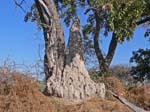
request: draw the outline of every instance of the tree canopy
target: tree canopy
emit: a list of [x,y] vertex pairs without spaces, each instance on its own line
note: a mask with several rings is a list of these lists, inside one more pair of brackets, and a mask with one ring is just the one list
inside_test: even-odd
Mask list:
[[[72,18],[77,15],[77,8],[80,7],[84,9],[85,10],[84,14],[89,16],[87,18],[87,23],[83,26],[83,30],[82,31],[84,39],[86,43],[85,45],[91,48],[94,48],[96,55],[98,59],[101,72],[105,72],[109,70],[108,69],[112,60],[118,43],[122,43],[126,40],[130,40],[131,39],[135,29],[137,26],[147,22],[150,20],[149,15],[150,15],[150,11],[149,7],[150,3],[149,0],[104,0],[106,1],[100,0],[65,0],[67,1],[60,0],[56,0],[57,7],[60,14],[64,19],[65,24],[68,26]],[[109,45],[108,51],[106,54],[106,56],[104,55],[99,41],[101,40],[102,36],[108,37],[108,33],[112,33],[111,41]],[[100,35],[101,30],[103,34]]]

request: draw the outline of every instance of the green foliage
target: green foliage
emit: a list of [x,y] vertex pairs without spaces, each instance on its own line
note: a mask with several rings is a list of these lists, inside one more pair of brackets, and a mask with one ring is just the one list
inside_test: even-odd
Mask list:
[[149,9],[145,7],[150,5],[147,5],[145,0],[122,0],[124,1],[118,0],[104,0],[106,1],[100,0],[90,0],[90,2],[85,0],[67,0],[63,2],[61,3],[63,3],[62,7],[65,7],[65,10],[63,12],[62,17],[64,17],[64,20],[67,25],[68,26],[70,22],[70,19],[74,17],[76,14],[77,9],[76,11],[77,6],[81,6],[85,8],[85,15],[88,15],[87,24],[86,23],[84,27],[83,25],[83,34],[86,40],[89,37],[87,36],[94,33],[95,25],[95,19],[94,11],[92,13],[92,9],[97,11],[99,18],[101,22],[101,27],[105,29],[105,33],[104,33],[107,37],[107,33],[112,31],[116,33],[118,42],[122,43],[125,39],[129,40],[132,36],[133,32],[137,25],[137,23],[144,11]]
[[[80,9],[83,8],[85,12],[84,13],[87,17],[87,23],[82,27],[82,31],[84,39],[84,45],[86,49],[86,58],[88,54],[89,55],[93,55],[94,53],[89,52],[92,51],[94,43],[90,40],[92,36],[92,40],[96,31],[96,27],[97,21],[98,20],[101,28],[99,29],[104,31],[103,34],[106,38],[109,32],[110,33],[114,32],[116,35],[116,39],[119,43],[123,43],[126,40],[130,40],[132,37],[134,30],[137,26],[137,22],[140,20],[144,13],[144,11],[148,10],[147,6],[149,6],[146,0],[99,0],[67,0],[60,2],[63,4],[59,5],[61,11],[59,11],[64,19],[64,21],[68,27],[71,20],[72,18],[77,15],[77,9],[80,8]],[[88,42],[90,41],[91,43],[89,44]],[[90,50],[87,49],[89,48]]]
[[99,81],[99,75],[97,74],[93,74],[95,75],[90,75],[91,79],[96,82],[98,79]]
[[[146,0],[99,0],[55,0],[55,3],[59,13],[60,17],[63,18],[63,19],[67,26],[69,26],[72,19],[76,16],[77,16],[77,10],[79,9],[85,11],[85,13],[84,14],[88,16],[87,21],[87,25],[86,23],[83,27],[83,35],[85,39],[88,39],[89,35],[94,34],[96,21],[96,17],[94,13],[95,11],[98,13],[99,21],[100,19],[101,28],[105,29],[104,34],[106,36],[107,36],[109,32],[115,32],[117,36],[116,36],[119,43],[122,43],[125,39],[128,40],[132,37],[135,27],[136,29],[137,23],[141,18],[141,17],[145,17],[150,15],[150,7],[149,9],[150,3]],[[25,21],[31,20],[33,22],[37,22],[39,29],[40,27],[40,21],[39,16],[34,3],[31,7],[31,10],[28,12],[27,13],[25,17]]]
[[[125,39],[130,40],[133,34],[133,32],[137,25],[137,22],[140,20],[141,16],[144,12],[145,11],[149,11],[149,7],[148,9],[149,4],[145,2],[147,1],[145,0],[104,0],[106,1],[100,0],[90,0],[90,2],[87,1],[89,0],[65,0],[62,5],[63,7],[67,7],[63,14],[64,20],[67,25],[69,25],[70,19],[74,16],[76,15],[76,11],[77,5],[85,8],[85,14],[88,15],[87,23],[83,28],[83,34],[86,40],[88,36],[89,35],[94,32],[95,17],[94,12],[92,12],[93,9],[96,10],[99,16],[99,18],[101,22],[101,27],[105,29],[105,34],[107,35],[108,32],[112,32],[112,31],[116,33],[118,42],[122,43]],[[90,13],[88,16],[89,11]]]
[[[84,12],[87,22],[86,24],[82,26],[82,31],[84,39],[83,43],[85,47],[86,53],[91,55],[95,54],[92,49],[94,49],[94,43],[93,39],[95,35],[95,33],[99,41],[100,40],[101,40],[100,36],[96,33],[104,33],[102,35],[106,37],[107,37],[109,33],[113,33],[114,34],[115,42],[122,43],[126,40],[130,40],[131,39],[134,32],[134,30],[137,26],[138,21],[143,19],[144,18],[149,17],[150,13],[150,7],[149,9],[150,4],[149,0],[54,0],[56,7],[60,17],[64,20],[65,24],[69,27],[70,23],[75,16],[78,16],[78,11],[80,11]],[[30,12],[28,12],[25,18],[25,21],[30,20],[34,22],[36,21],[40,29],[40,21],[38,13],[36,9],[36,6],[33,5]],[[104,54],[102,50],[100,45],[96,45],[98,46],[100,50],[96,50],[94,51],[99,51],[99,55],[100,53],[104,59],[100,60],[99,58],[99,62],[103,61],[108,57],[113,57],[115,50],[116,47],[114,47],[114,51],[111,52],[113,53],[109,53],[112,51],[107,51],[109,52],[108,54],[112,54],[111,56],[106,54],[106,57]],[[100,24],[100,31],[95,30]],[[105,61],[103,65],[107,65],[105,63]],[[108,68],[109,66],[111,64],[108,64]],[[117,44],[113,44],[116,45],[117,47]],[[108,46],[111,47],[112,45]],[[111,63],[111,58],[110,61]]]
[[137,80],[142,82],[146,79],[150,80],[150,49],[142,50],[144,49],[140,49],[138,50],[133,52],[133,56],[131,57],[130,62],[137,64],[135,65],[137,66],[132,67],[132,72],[131,72],[134,78]]
[[30,9],[31,10],[27,12],[24,18],[24,21],[27,22],[29,21],[34,22],[37,24],[37,29],[40,30],[42,29],[42,27],[39,14],[37,10],[36,5],[37,4],[33,3]]
[[83,28],[83,35],[85,40],[88,40],[89,34],[92,33],[92,35],[94,31],[93,28],[94,30],[93,25],[89,24],[86,25],[84,25]]
[[124,1],[116,0],[112,0],[112,8],[108,14],[107,18],[106,18],[108,22],[109,26],[112,31],[116,33],[118,42],[122,43],[125,39],[129,40],[132,36],[133,32],[137,25],[137,23],[139,20],[145,8],[146,3],[145,2],[144,0],[122,0]]
[[74,17],[78,14],[76,13],[77,5],[75,0],[74,0],[56,0],[55,4],[56,4],[60,17],[63,18],[66,25],[67,26],[69,27],[70,25],[70,23],[73,17]]

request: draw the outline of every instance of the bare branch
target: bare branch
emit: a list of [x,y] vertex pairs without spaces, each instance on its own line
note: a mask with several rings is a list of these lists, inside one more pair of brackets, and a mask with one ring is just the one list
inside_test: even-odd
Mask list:
[[140,25],[145,23],[146,22],[150,21],[150,17],[146,17],[146,18],[141,20],[137,22],[137,25]]
[[24,8],[23,9],[22,5],[25,1],[26,0],[22,0],[20,3],[16,0],[14,0],[15,5],[20,8],[22,8],[20,9],[24,12],[26,12]]

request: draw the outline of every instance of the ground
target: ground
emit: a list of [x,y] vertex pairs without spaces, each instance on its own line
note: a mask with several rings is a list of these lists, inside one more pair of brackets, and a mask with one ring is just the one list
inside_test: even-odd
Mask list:
[[[39,87],[41,87],[37,81],[30,77],[23,75],[19,73],[4,73],[0,72],[0,112],[123,112],[133,112],[132,110],[115,98],[108,92],[106,93],[106,97],[107,98],[103,99],[96,97],[90,98],[84,101],[80,102],[73,102],[62,99],[61,98],[49,97],[46,96],[41,92]],[[147,88],[146,84],[136,88],[133,88],[127,91],[126,87],[123,84],[120,80],[114,77],[110,77],[102,80],[105,84],[107,89],[112,91],[118,95],[119,95],[125,98],[141,107],[145,109],[150,109],[150,103],[149,105],[150,100],[150,96],[146,89],[150,89],[148,88]]]

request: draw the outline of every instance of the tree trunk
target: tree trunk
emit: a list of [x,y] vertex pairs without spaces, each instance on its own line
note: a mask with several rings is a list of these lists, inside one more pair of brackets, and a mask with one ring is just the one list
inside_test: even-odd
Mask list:
[[64,62],[64,51],[65,47],[64,40],[64,36],[62,28],[60,22],[56,7],[53,0],[35,0],[37,8],[39,12],[40,17],[42,26],[43,26],[44,37],[45,41],[45,48],[44,65],[44,69],[46,77],[46,80],[51,76],[54,74],[60,76],[61,72],[63,68]]
[[108,75],[109,77],[109,67],[113,58],[117,45],[117,42],[115,32],[114,34],[113,32],[112,37],[109,47],[107,55],[105,58],[105,59],[100,60],[102,61],[100,64],[100,69],[102,73],[105,73],[103,74],[107,76]]
[[95,14],[96,24],[95,29],[96,27],[94,34],[94,47],[97,58],[98,59],[100,72],[105,76],[108,76],[109,74],[109,67],[113,58],[117,45],[117,42],[115,33],[113,33],[111,41],[109,47],[108,52],[106,56],[107,57],[104,57],[102,52],[100,48],[99,40],[100,26],[101,25],[100,22],[100,18],[96,10],[93,10],[94,14]]
[[[99,67],[101,72],[104,76],[109,76],[109,68],[112,60],[117,46],[117,42],[115,33],[113,33],[111,42],[110,43],[109,47],[108,52],[105,58],[102,57],[104,56],[99,57],[98,54],[101,54],[102,56],[102,52],[99,50],[96,51],[95,49],[96,53],[96,54],[98,58],[99,63]],[[99,47],[99,44],[94,44],[98,47]]]
[[97,95],[104,98],[105,96],[105,84],[101,83],[96,84],[95,82],[91,80],[89,75],[84,65],[83,54],[83,50],[80,31],[80,22],[78,18],[75,18],[75,19],[72,26],[70,30],[70,35],[68,45],[65,51],[64,42],[64,37],[57,11],[53,0],[35,0],[40,16],[43,27],[45,42],[45,52],[44,63],[46,79],[47,83],[47,87],[44,91],[48,94],[47,95],[59,97],[74,100],[78,100],[85,99],[85,98]]

